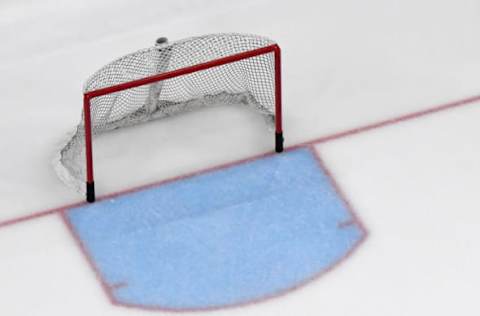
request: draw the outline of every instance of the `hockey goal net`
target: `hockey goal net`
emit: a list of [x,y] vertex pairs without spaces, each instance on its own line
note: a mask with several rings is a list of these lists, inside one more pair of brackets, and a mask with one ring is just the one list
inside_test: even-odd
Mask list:
[[55,167],[61,179],[67,184],[86,194],[88,202],[95,201],[92,149],[92,136],[111,130],[169,116],[181,112],[189,111],[201,107],[220,104],[243,104],[251,107],[266,117],[266,122],[275,127],[275,150],[280,153],[283,149],[283,140],[281,118],[281,92],[280,47],[274,42],[261,36],[238,34],[212,34],[173,42],[157,41],[156,45],[119,58],[100,69],[87,80],[84,86],[84,104],[82,118],[74,133],[59,153]]

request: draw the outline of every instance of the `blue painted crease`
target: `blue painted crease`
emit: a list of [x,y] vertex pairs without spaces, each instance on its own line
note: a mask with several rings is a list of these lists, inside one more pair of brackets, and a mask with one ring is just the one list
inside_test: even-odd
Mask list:
[[363,230],[356,224],[339,228],[339,223],[351,220],[352,215],[311,152],[306,149],[298,149],[170,183],[70,210],[67,216],[106,283],[112,285],[121,283],[126,285],[114,290],[114,296],[121,303],[140,306],[176,309],[202,309],[242,303],[271,296],[294,287],[328,269],[344,257],[363,237]]

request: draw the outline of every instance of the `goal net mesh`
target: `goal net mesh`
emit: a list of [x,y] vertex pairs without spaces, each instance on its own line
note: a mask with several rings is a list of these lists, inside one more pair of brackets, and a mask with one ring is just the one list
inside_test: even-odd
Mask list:
[[[275,78],[273,53],[269,53],[157,82],[97,97],[91,99],[91,118],[92,132],[94,136],[107,131],[148,121],[207,106],[222,105],[248,105],[264,115],[268,124],[273,127],[275,108]],[[161,44],[126,55],[106,65],[91,76],[84,85],[84,93],[196,65],[275,44],[269,39],[253,35],[235,34],[214,34]],[[76,129],[58,153],[54,162],[54,166],[61,180],[81,193],[85,193],[85,134],[83,112],[82,118]]]

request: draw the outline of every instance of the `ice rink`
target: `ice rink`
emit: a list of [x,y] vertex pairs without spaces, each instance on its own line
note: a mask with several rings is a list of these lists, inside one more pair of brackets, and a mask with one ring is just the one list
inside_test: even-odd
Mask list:
[[[204,314],[229,315],[479,315],[478,293],[480,289],[480,200],[478,186],[480,175],[480,41],[480,1],[455,1],[297,1],[247,0],[239,2],[214,0],[114,1],[6,1],[0,2],[0,78],[2,113],[0,117],[0,315],[128,315],[169,314],[161,311],[146,311],[112,304],[74,241],[61,215],[66,206],[83,202],[83,197],[65,186],[57,177],[50,163],[59,147],[80,120],[82,105],[82,84],[89,75],[114,58],[151,45],[161,35],[173,40],[210,33],[233,32],[260,34],[276,40],[283,50],[284,129],[287,147],[303,145],[313,147],[368,231],[368,237],[349,259],[316,280],[288,294],[253,304],[213,311]],[[100,196],[226,164],[272,151],[272,138],[260,116],[240,108],[217,107],[202,110],[105,134],[95,140],[97,192]]]

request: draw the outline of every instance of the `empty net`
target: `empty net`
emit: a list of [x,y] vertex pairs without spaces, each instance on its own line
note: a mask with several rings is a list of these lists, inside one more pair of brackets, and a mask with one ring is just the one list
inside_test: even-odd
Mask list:
[[[266,117],[266,122],[273,126],[275,109],[275,86],[274,55],[269,53],[153,83],[97,97],[91,99],[91,120],[93,136],[107,131],[148,121],[207,106],[220,105],[248,105]],[[275,44],[269,39],[253,35],[235,34],[214,34],[181,40],[176,42],[161,44],[129,54],[110,63],[99,70],[88,79],[83,87],[85,93],[152,76],[181,69]],[[85,132],[82,112],[82,119],[74,132],[57,154],[54,163],[55,168],[61,180],[78,191],[84,193],[85,169]]]

